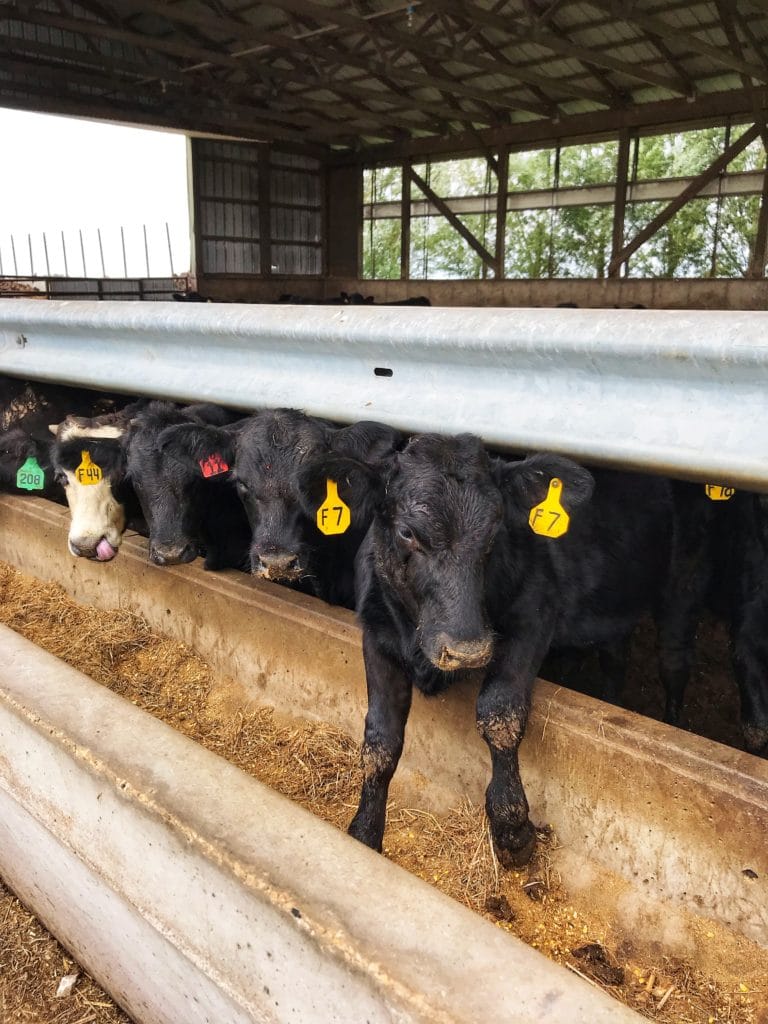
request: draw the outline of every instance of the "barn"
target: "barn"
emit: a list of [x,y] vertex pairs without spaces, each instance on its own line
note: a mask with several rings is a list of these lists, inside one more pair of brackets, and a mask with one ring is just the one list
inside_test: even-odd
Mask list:
[[[725,501],[768,489],[765,418],[768,201],[768,12],[755,0],[475,0],[235,3],[231,0],[0,0],[0,106],[177,131],[187,136],[192,262],[189,277],[136,277],[64,276],[0,265],[0,372],[9,380],[183,403],[214,403],[243,415],[261,408],[296,408],[341,426],[374,419],[401,432],[475,433],[498,455],[547,451],[605,470],[661,475]],[[768,767],[742,736],[724,623],[708,618],[686,730],[652,720],[652,626],[637,638],[627,707],[539,679],[519,759],[540,848],[532,867],[507,872],[498,864],[482,812],[489,754],[474,725],[475,683],[414,701],[382,858],[338,832],[349,824],[366,701],[361,632],[351,611],[242,573],[147,562],[147,539],[128,530],[116,561],[69,557],[65,509],[18,492],[0,497],[3,623],[0,679],[0,876],[136,1024],[274,1021],[664,1021],[753,1024],[768,1020]],[[89,1010],[92,1002],[63,1005],[61,1024],[125,1020]],[[36,589],[50,601],[49,644],[29,612]],[[757,680],[757,704],[768,710],[767,683]]]

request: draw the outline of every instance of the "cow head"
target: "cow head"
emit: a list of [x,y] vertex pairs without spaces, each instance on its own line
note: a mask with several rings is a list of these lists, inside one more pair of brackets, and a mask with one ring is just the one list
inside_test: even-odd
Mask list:
[[250,557],[252,573],[266,579],[289,582],[313,576],[317,554],[321,547],[335,541],[318,530],[317,511],[328,493],[329,480],[336,484],[340,498],[351,511],[351,535],[360,539],[371,519],[375,489],[369,482],[369,463],[392,451],[398,435],[386,426],[364,423],[336,430],[327,423],[294,410],[278,410],[259,414],[245,423],[238,436],[235,466],[235,481],[252,529]]
[[[527,518],[531,507],[546,496],[549,481],[554,474],[569,481],[568,491],[574,508],[578,502],[576,486],[570,487],[571,478],[592,480],[588,473],[569,461],[552,456],[536,456],[518,463],[504,463],[501,469],[492,464],[479,439],[469,434],[452,437],[422,435],[414,437],[402,453],[395,455],[385,476],[382,502],[375,523],[373,536],[378,570],[399,599],[414,624],[418,645],[428,661],[443,672],[485,667],[493,656],[494,640],[487,610],[489,559],[498,545],[515,545],[514,531],[522,524],[528,531]],[[518,566],[528,548],[529,539],[523,535],[517,556]],[[584,488],[584,501],[590,493]]]
[[181,422],[160,424],[145,424],[131,442],[130,460],[132,476],[149,527],[150,543],[150,560],[160,565],[190,562],[198,555],[202,537],[202,518],[206,504],[213,500],[213,490],[222,483],[229,485],[234,457],[234,438],[232,432],[224,428],[198,422],[190,422],[182,411]]
[[105,417],[109,422],[70,416],[60,423],[49,428],[54,435],[51,457],[56,479],[63,486],[71,515],[68,545],[71,554],[101,561],[111,560],[118,552],[126,522],[125,505],[125,458],[121,440],[128,424],[116,417]]

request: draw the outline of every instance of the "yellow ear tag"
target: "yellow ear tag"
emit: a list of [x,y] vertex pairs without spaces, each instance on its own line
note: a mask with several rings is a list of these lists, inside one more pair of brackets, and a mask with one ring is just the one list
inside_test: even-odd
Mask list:
[[731,499],[735,493],[735,488],[719,485],[705,484],[705,492],[708,498],[713,501],[726,501]]
[[92,462],[90,452],[88,451],[81,451],[81,457],[82,461],[75,471],[75,476],[78,482],[82,485],[94,485],[98,483],[102,480],[102,470],[98,465]]
[[529,524],[534,533],[551,538],[559,538],[569,530],[570,517],[559,501],[562,493],[562,481],[558,478],[553,478],[550,482],[547,495],[543,502],[532,508],[529,515]]
[[348,529],[351,523],[351,513],[350,509],[339,496],[337,482],[327,478],[327,496],[317,510],[316,519],[318,529],[325,535],[343,534]]

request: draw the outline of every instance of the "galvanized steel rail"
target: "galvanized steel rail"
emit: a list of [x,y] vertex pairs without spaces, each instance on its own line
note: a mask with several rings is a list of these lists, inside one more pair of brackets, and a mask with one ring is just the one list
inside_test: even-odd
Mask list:
[[292,406],[341,421],[377,419],[409,431],[475,432],[491,444],[509,449],[561,451],[580,459],[768,490],[768,312],[313,306],[12,301],[0,304],[0,374],[186,400],[208,400],[249,410],[261,406]]

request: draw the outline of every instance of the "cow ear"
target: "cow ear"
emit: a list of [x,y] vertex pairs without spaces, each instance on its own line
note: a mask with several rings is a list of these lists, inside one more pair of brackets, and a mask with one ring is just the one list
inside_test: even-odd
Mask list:
[[382,497],[384,486],[384,463],[379,462],[374,466],[367,465],[363,462],[333,453],[329,453],[312,461],[301,473],[299,486],[304,513],[313,520],[318,509],[329,495],[328,481],[336,484],[339,496],[350,509],[352,527],[366,530]]
[[234,461],[234,440],[231,432],[219,427],[190,423],[171,426],[162,431],[158,439],[158,447],[165,454],[206,478],[223,475],[231,471]]
[[53,435],[56,436],[58,432],[60,424],[49,424],[48,427],[49,432]]
[[330,444],[333,452],[370,465],[390,456],[402,445],[402,435],[392,427],[373,421],[362,421],[353,425],[335,430],[332,434]]
[[494,474],[504,498],[506,516],[510,523],[517,525],[526,523],[531,510],[546,499],[553,479],[559,479],[563,485],[557,497],[567,512],[571,513],[589,501],[594,490],[594,478],[590,472],[571,460],[554,454],[536,454],[518,462],[508,462],[500,459],[494,460]]

